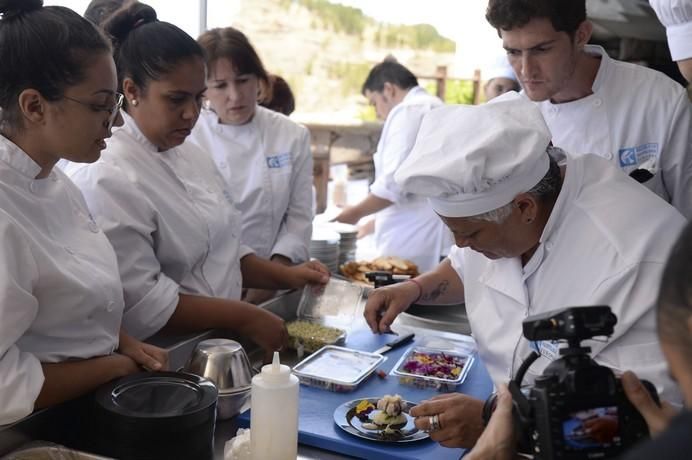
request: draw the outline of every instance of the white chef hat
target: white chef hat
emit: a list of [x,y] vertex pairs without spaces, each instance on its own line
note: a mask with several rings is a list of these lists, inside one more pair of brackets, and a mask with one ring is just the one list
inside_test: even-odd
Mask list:
[[551,136],[539,109],[531,101],[513,91],[502,95],[489,103],[475,106],[463,105],[441,107],[430,112],[423,119],[414,148],[395,174],[395,180],[405,191],[428,197],[433,208],[439,214],[446,217],[467,217],[482,214],[501,207],[511,202],[517,194],[530,190],[545,176],[549,167],[549,158],[546,152]]
[[692,3],[688,0],[650,0],[650,4],[655,11],[660,21],[665,27],[672,59],[676,61],[692,58]]
[[503,54],[497,56],[488,70],[485,76],[484,75],[484,80],[488,81],[494,78],[507,78],[518,82],[517,77],[513,69],[510,64],[506,53],[501,53]]

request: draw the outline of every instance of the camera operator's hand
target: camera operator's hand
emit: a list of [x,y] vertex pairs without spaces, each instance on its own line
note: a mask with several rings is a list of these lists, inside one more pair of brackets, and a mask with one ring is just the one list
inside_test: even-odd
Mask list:
[[506,385],[501,385],[498,391],[496,403],[496,407],[486,428],[471,452],[463,458],[466,460],[509,460],[514,459],[516,455],[515,435],[512,416],[512,397]]
[[645,420],[649,428],[650,434],[654,436],[666,429],[670,421],[678,412],[671,404],[662,400],[660,408],[653,399],[648,391],[633,372],[627,370],[621,378],[624,391],[630,401],[641,414]]
[[450,393],[436,396],[413,407],[410,411],[411,416],[416,417],[415,424],[418,429],[430,430],[430,417],[437,415],[439,420],[440,429],[430,432],[430,438],[445,447],[461,447],[468,448],[474,445],[483,431],[482,411],[484,402],[460,393]]

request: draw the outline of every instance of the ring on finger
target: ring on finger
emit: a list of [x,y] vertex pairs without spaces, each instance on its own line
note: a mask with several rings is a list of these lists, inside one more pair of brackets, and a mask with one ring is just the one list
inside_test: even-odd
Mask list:
[[429,431],[432,432],[437,431],[441,429],[441,427],[439,419],[439,414],[435,414],[429,418],[429,424],[430,426]]
[[429,433],[433,431],[433,418],[434,417],[430,416],[428,418],[428,425],[427,429],[423,430],[428,433]]

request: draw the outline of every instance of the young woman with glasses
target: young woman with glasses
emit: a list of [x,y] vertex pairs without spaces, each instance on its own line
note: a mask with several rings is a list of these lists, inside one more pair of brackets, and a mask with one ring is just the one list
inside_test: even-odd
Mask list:
[[54,165],[62,159],[80,163],[97,161],[114,124],[123,123],[117,113],[123,98],[118,94],[115,67],[107,40],[91,23],[65,7],[42,7],[42,0],[0,0],[0,195],[0,425],[13,422],[31,413],[35,407],[44,407],[77,397],[114,378],[136,372],[140,365],[156,369],[166,368],[167,357],[165,351],[144,344],[120,332],[124,302],[115,253],[107,238],[92,219],[79,189]]

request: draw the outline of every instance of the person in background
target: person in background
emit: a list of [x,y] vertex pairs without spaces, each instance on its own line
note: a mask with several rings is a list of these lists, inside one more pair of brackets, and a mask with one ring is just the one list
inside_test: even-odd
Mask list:
[[[610,342],[586,341],[596,362],[617,370],[633,369],[656,385],[663,397],[675,402],[680,396],[668,376],[655,332],[655,294],[667,255],[686,222],[680,213],[597,155],[572,156],[551,145],[551,135],[537,106],[513,91],[479,106],[459,106],[437,109],[425,117],[413,152],[394,177],[402,188],[430,198],[430,205],[452,231],[456,244],[449,256],[436,269],[411,280],[372,291],[365,307],[365,319],[374,332],[386,332],[394,319],[412,303],[447,304],[465,300],[466,312],[481,358],[496,386],[511,379],[526,356],[536,347],[541,355],[527,372],[526,381],[530,383],[559,355],[556,344],[547,340],[534,345],[522,336],[522,321],[528,316],[571,306],[608,304],[619,319]],[[437,414],[441,428],[430,435],[444,446],[472,447],[482,430],[482,401],[457,393],[438,396],[411,409],[419,429],[429,429],[429,419]],[[564,168],[558,167],[558,160],[565,160]],[[641,214],[640,206],[650,211]]]
[[484,92],[487,102],[509,91],[520,91],[521,89],[514,71],[510,65],[505,53],[500,56],[498,56],[488,74],[489,76],[484,86]]
[[[692,449],[692,358],[692,222],[682,233],[671,252],[664,271],[656,304],[658,338],[671,374],[680,387],[683,395],[684,407],[680,412],[664,401],[658,406],[633,372],[626,372],[622,378],[623,387],[629,399],[646,420],[653,439],[634,447],[623,456],[623,460],[649,460],[655,458],[670,460],[687,460]],[[512,413],[512,398],[506,386],[502,385],[498,394],[497,406],[488,425],[473,449],[465,458],[469,460],[510,460],[515,458],[516,449]]]
[[430,95],[421,87],[412,72],[401,64],[391,60],[385,60],[372,68],[362,87],[362,93],[375,108],[378,118],[385,121],[374,158],[375,179],[366,198],[355,205],[344,208],[334,221],[355,224],[366,216],[375,215],[374,243],[379,256],[396,256],[408,259],[416,263],[420,271],[426,271],[436,266],[441,256],[451,244],[451,238],[440,219],[430,208],[424,198],[404,191],[394,182],[394,175],[412,150],[424,115],[444,104],[438,98]]
[[262,259],[241,243],[241,221],[230,194],[209,155],[186,140],[197,121],[206,87],[204,53],[198,43],[178,27],[157,19],[156,13],[149,5],[134,3],[129,7],[114,14],[104,25],[105,31],[112,37],[120,90],[125,94],[124,126],[115,131],[99,161],[89,165],[70,164],[67,171],[82,191],[90,210],[115,248],[124,289],[125,307],[123,328],[142,340],[159,331],[176,333],[218,328],[228,329],[252,339],[267,352],[281,349],[287,339],[286,327],[278,316],[239,300],[243,284],[271,288],[301,288],[308,282],[325,283],[329,272],[320,264],[311,262],[292,267]]
[[84,13],[84,17],[94,23],[95,25],[100,26],[113,13],[125,5],[138,0],[92,0],[87,7]]
[[[199,36],[198,41],[205,53],[208,70],[206,97],[209,109],[203,110],[190,140],[210,154],[224,179],[242,216],[242,242],[253,250],[258,256],[289,265],[303,262],[309,259],[308,248],[312,230],[312,194],[313,172],[309,130],[279,113],[258,105],[258,98],[263,99],[271,93],[268,75],[259,57],[246,36],[234,27],[211,29]],[[248,290],[245,297],[248,301],[259,303],[273,296],[273,291]]]
[[295,111],[295,99],[292,91],[287,81],[280,76],[273,74],[269,74],[268,77],[271,96],[260,101],[260,105],[269,109],[283,114],[288,116]]
[[670,203],[688,218],[692,217],[692,123],[692,108],[684,88],[660,72],[637,65],[611,59],[601,47],[587,44],[591,36],[592,26],[586,18],[585,0],[558,2],[551,0],[489,0],[486,17],[490,24],[497,29],[512,65],[523,89],[523,94],[538,105],[553,136],[553,143],[573,154],[594,153],[607,159]]
[[15,422],[34,410],[78,397],[115,378],[137,372],[141,366],[159,370],[167,368],[166,351],[142,343],[128,336],[120,329],[123,310],[123,297],[115,253],[107,238],[92,219],[80,191],[55,165],[62,157],[74,162],[92,162],[97,160],[113,125],[122,123],[117,111],[122,100],[117,91],[117,79],[109,42],[91,23],[67,8],[56,6],[42,7],[42,0],[0,1],[0,196],[0,425]]
[[692,1],[688,0],[650,0],[650,4],[660,21],[666,28],[667,39],[672,59],[677,62],[680,71],[689,84],[692,82]]

